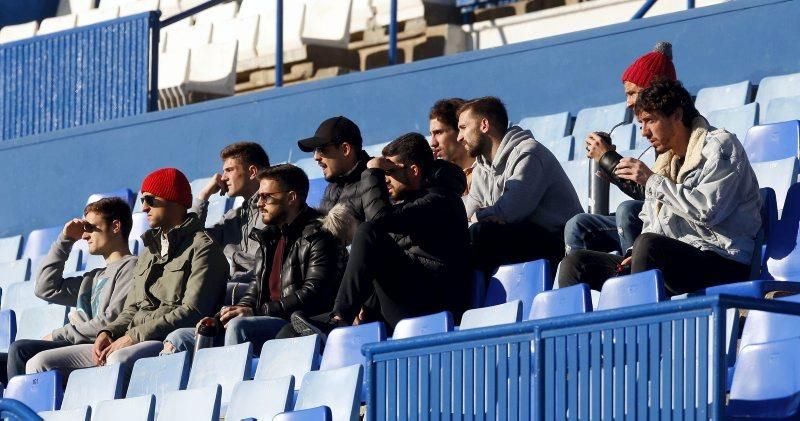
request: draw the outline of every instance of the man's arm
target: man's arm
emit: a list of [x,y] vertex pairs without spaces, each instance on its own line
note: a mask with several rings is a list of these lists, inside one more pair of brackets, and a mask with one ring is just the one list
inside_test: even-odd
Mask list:
[[43,261],[39,275],[35,282],[34,291],[36,296],[51,303],[69,306],[75,306],[79,292],[80,286],[85,279],[90,282],[92,273],[83,276],[79,276],[64,278],[62,274],[64,270],[65,264],[75,240],[66,236],[62,232],[52,246],[48,254]]
[[515,223],[523,221],[535,211],[550,184],[544,181],[549,179],[550,175],[545,173],[541,162],[538,157],[530,153],[524,153],[514,165],[511,176],[506,180],[503,193],[493,205],[478,210],[476,214],[479,222],[489,217],[502,223]]

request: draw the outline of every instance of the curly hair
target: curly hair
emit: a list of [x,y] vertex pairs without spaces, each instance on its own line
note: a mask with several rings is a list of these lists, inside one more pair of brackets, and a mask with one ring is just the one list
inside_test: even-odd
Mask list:
[[640,112],[659,113],[665,116],[672,116],[679,107],[683,110],[682,122],[685,126],[690,128],[694,119],[700,114],[695,107],[690,94],[683,86],[681,82],[676,80],[660,80],[653,83],[650,87],[646,88],[640,92],[634,106],[634,111],[637,116]]

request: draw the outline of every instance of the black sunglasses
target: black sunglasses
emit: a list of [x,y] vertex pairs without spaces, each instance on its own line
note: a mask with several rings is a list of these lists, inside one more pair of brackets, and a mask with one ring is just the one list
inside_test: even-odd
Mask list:
[[100,231],[99,228],[92,224],[88,222],[84,221],[83,224],[83,231],[88,233],[92,233],[96,231]]
[[150,207],[156,207],[158,202],[155,196],[149,195],[145,196],[141,196],[140,200],[142,204],[145,204]]

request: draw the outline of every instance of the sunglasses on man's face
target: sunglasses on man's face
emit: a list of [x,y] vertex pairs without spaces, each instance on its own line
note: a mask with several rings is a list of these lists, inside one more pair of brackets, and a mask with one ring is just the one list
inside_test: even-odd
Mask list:
[[149,195],[145,195],[147,196],[141,196],[141,203],[150,207],[158,207],[160,203],[155,197],[156,196]]
[[96,226],[88,222],[84,221],[83,224],[83,231],[88,233],[92,233],[96,231],[100,232],[100,229]]

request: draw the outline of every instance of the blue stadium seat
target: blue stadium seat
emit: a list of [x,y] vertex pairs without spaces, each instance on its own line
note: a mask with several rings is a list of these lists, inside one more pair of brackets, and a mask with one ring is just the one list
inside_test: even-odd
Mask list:
[[619,126],[611,133],[612,143],[617,146],[617,151],[620,152],[636,148],[636,133],[639,127],[634,123],[630,123]]
[[509,302],[492,306],[468,310],[463,314],[459,330],[465,330],[514,323],[522,321],[522,303],[519,299]]
[[188,381],[187,389],[194,389],[203,388],[214,385],[220,385],[222,390],[221,401],[221,410],[224,412],[235,384],[248,378],[251,360],[252,344],[248,342],[242,344],[220,347],[200,349],[194,355]]
[[224,416],[226,420],[241,420],[247,418],[254,418],[260,420],[271,420],[276,415],[292,408],[294,389],[294,379],[292,375],[268,380],[241,381],[234,387],[231,401]]
[[104,268],[106,266],[106,262],[102,255],[93,255],[87,253],[85,256],[83,270],[88,272],[89,271],[100,268]]
[[800,145],[800,121],[795,120],[778,123],[761,125],[750,128],[742,143],[751,162],[758,162],[773,161],[798,156]]
[[800,73],[790,74],[766,77],[760,81],[756,95],[755,102],[759,103],[760,110],[766,110],[770,101],[775,98],[794,96],[800,95]]
[[53,227],[33,230],[27,237],[23,251],[22,257],[33,259],[46,255],[53,242],[55,242],[62,230],[62,226]]
[[139,249],[143,247],[143,244],[140,237],[146,231],[150,229],[149,223],[147,218],[147,214],[142,212],[132,213],[132,220],[133,222],[131,231],[129,235],[129,243],[132,245],[131,252],[138,255],[141,251]]
[[207,184],[211,181],[211,177],[204,177],[206,178],[201,178],[190,181],[190,187],[193,198],[197,196]]
[[598,305],[596,310],[606,310],[651,303],[659,302],[665,300],[665,294],[662,275],[660,270],[656,269],[639,273],[610,278],[603,284]]
[[752,103],[741,106],[713,111],[706,115],[709,122],[713,127],[724,129],[729,132],[735,134],[740,141],[744,140],[747,134],[749,129],[755,125],[757,121],[758,108],[756,103]]
[[17,282],[23,282],[30,278],[30,259],[26,258],[5,262],[0,262],[0,287],[4,291],[11,284]]
[[356,364],[365,364],[365,358],[361,353],[361,348],[364,344],[383,341],[387,338],[383,323],[379,322],[374,322],[355,326],[343,327],[337,328],[330,332],[325,343],[325,347],[319,369],[322,370],[328,370]]
[[324,196],[325,189],[327,188],[328,182],[323,178],[318,178],[316,179],[311,179],[309,186],[309,192],[306,201],[308,205],[315,208],[319,206]]
[[114,191],[102,193],[97,193],[90,195],[86,203],[92,203],[103,198],[113,197],[117,197],[121,198],[126,201],[131,208],[133,208],[134,202],[136,196],[130,189],[126,188],[122,188]]
[[569,112],[562,112],[548,115],[523,118],[518,124],[521,128],[530,130],[537,141],[544,142],[553,142],[561,140],[570,134],[569,129],[570,129],[571,117]]
[[556,140],[546,141],[548,140],[538,141],[554,154],[557,160],[562,161],[568,161],[573,159],[574,153],[574,138],[571,136],[567,136]]
[[800,248],[798,248],[798,242],[800,219],[800,184],[793,184],[787,194],[784,213],[770,234],[768,245],[767,267],[769,275],[775,280],[800,280]]
[[752,86],[749,81],[744,81],[727,85],[703,88],[698,91],[695,101],[695,106],[702,116],[707,116],[712,112],[719,110],[742,106],[749,102],[752,95]]
[[217,196],[219,199],[209,201],[206,217],[205,223],[205,227],[209,228],[213,226],[221,220],[225,214],[231,207],[232,201],[228,199]]
[[359,417],[359,410],[363,373],[363,368],[361,364],[356,364],[337,368],[310,372],[303,378],[300,390],[293,410],[302,410],[322,406],[326,406],[331,409],[332,419],[336,421],[357,421]]
[[67,322],[68,307],[55,304],[45,304],[40,306],[31,307],[15,313],[20,315],[17,324],[17,330],[16,339],[40,339],[54,330],[63,326]]
[[453,330],[453,318],[450,312],[446,311],[438,313],[411,318],[404,319],[398,322],[393,332],[392,339],[396,340],[419,336],[449,332]]
[[301,168],[307,175],[309,179],[313,179],[324,178],[322,170],[317,162],[312,157],[301,159],[295,162],[294,165]]
[[332,421],[332,413],[330,408],[326,406],[321,406],[319,407],[311,408],[303,410],[299,410],[282,413],[273,418],[273,421]]
[[765,114],[761,119],[761,123],[774,123],[800,119],[800,96],[792,96],[772,99],[768,104],[766,110],[761,112]]
[[10,378],[3,394],[4,398],[15,399],[22,402],[36,412],[47,411],[52,411],[61,407],[63,397],[62,382],[62,375],[57,371],[49,371],[45,372],[26,375],[20,375]]
[[22,248],[23,239],[21,235],[15,236],[0,238],[0,263],[14,261],[19,259]]
[[798,175],[798,163],[797,158],[785,158],[775,161],[759,162],[751,163],[760,187],[769,187],[773,189],[775,193],[779,216],[781,215],[785,204],[785,199],[788,193],[789,188],[796,182]]
[[385,146],[390,142],[384,142],[382,143],[367,145],[363,146],[363,150],[371,157],[382,156],[382,151]]
[[3,294],[2,301],[2,309],[13,309],[18,314],[26,309],[48,304],[47,302],[35,296],[34,291],[35,281],[10,283]]
[[133,366],[126,394],[127,398],[153,395],[157,398],[168,392],[184,389],[188,381],[189,371],[189,358],[186,352],[170,354],[154,357],[137,359]]
[[216,384],[200,388],[169,392],[159,399],[158,404],[157,421],[174,421],[178,420],[193,421],[218,421],[220,412],[221,398],[222,391],[220,385]]
[[70,373],[64,393],[63,401],[60,409],[76,409],[88,406],[93,408],[101,401],[122,398],[124,389],[124,369],[122,364],[113,364],[111,365],[94,367],[76,370]]
[[592,304],[590,290],[587,284],[580,284],[539,293],[534,297],[531,310],[528,317],[529,320],[534,320],[590,312],[592,311]]
[[16,316],[13,310],[0,310],[0,353],[6,353],[9,347],[16,337],[17,326],[16,323]]
[[307,372],[317,370],[320,363],[320,340],[316,334],[302,337],[270,340],[264,343],[261,352],[258,366],[254,376],[254,380],[265,380],[290,376],[297,380],[294,384],[299,387],[300,381]]
[[576,139],[576,144],[581,144],[591,132],[597,131],[608,132],[619,122],[630,122],[631,113],[625,102],[596,107],[583,109],[578,112],[572,132],[573,137]]
[[92,415],[93,420],[135,421],[153,421],[155,416],[155,406],[156,400],[153,395],[146,395],[133,398],[120,399],[103,401],[98,403]]
[[797,380],[800,376],[800,358],[797,351],[800,346],[800,337],[749,345],[742,348],[733,377],[725,419],[738,420],[750,419],[771,420],[796,420],[800,414],[800,384]]
[[589,176],[589,161],[584,155],[571,161],[561,162],[561,166],[572,183],[575,189],[583,209],[586,210],[588,206]]
[[484,305],[485,307],[517,300],[522,301],[523,308],[521,313],[526,315],[530,313],[533,299],[540,292],[553,289],[553,278],[551,274],[549,262],[543,259],[536,261],[500,266],[489,280]]
[[82,406],[84,407],[65,410],[39,412],[38,415],[45,421],[91,421],[91,409],[87,406]]

